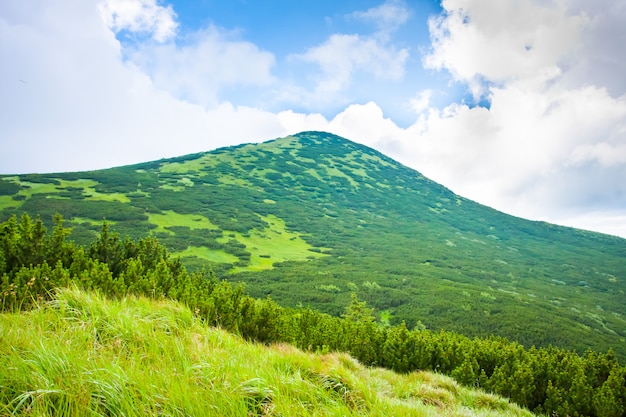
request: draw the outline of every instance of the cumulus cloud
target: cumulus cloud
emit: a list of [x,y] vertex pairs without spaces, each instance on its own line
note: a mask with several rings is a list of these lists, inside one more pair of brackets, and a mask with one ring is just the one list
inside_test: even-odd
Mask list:
[[601,5],[587,2],[468,0],[447,0],[442,3],[445,13],[430,20],[432,49],[423,60],[427,67],[449,72],[456,82],[464,83],[477,99],[485,99],[490,103],[488,108],[454,104],[444,109],[432,109],[413,126],[417,134],[411,141],[402,140],[402,153],[411,165],[466,196],[515,214],[537,218],[556,218],[559,214],[580,212],[604,205],[616,209],[626,207],[626,187],[622,184],[626,174],[626,100],[623,77],[625,54],[614,39],[624,39],[626,30],[615,23],[626,18],[626,7],[603,1]]
[[173,10],[171,5],[164,7],[159,5],[156,0],[104,0],[97,5],[100,14],[106,25],[115,32],[125,30],[136,33],[146,34],[152,37],[155,41],[162,42],[168,40],[175,36],[178,25],[175,19],[176,15]]
[[[590,87],[573,91],[553,91],[546,93],[509,87],[500,89],[492,89],[490,110],[482,107],[453,106],[441,112],[433,111],[422,121],[420,138],[414,146],[416,162],[426,174],[452,187],[458,192],[482,202],[527,217],[538,217],[543,209],[562,210],[568,205],[582,207],[589,204],[588,197],[591,193],[605,203],[618,207],[626,202],[620,191],[623,175],[619,175],[618,156],[611,160],[616,171],[606,171],[606,160],[597,160],[600,154],[588,151],[597,149],[597,143],[606,143],[605,147],[619,147],[624,141],[623,127],[626,121],[623,103],[606,95],[606,90]],[[579,176],[585,162],[587,175],[596,177],[594,182],[581,182]],[[575,184],[574,188],[564,188],[563,184]],[[600,188],[605,188],[604,193],[597,195]],[[595,160],[600,164],[587,164]]]
[[410,18],[410,13],[404,1],[398,0],[390,0],[378,6],[373,7],[365,11],[357,11],[350,14],[350,17],[370,23],[372,23],[377,26],[379,34],[385,36],[402,26]]
[[367,72],[380,78],[399,79],[403,77],[405,64],[409,54],[407,49],[397,49],[391,45],[385,44],[373,37],[364,37],[360,35],[333,34],[324,44],[311,48],[303,54],[294,56],[295,58],[318,65],[322,69],[322,74],[315,88],[315,94],[331,97],[336,93],[344,89],[350,84],[352,76],[355,71]]
[[184,100],[207,107],[216,105],[224,99],[219,93],[230,86],[268,86],[277,81],[271,73],[276,58],[269,52],[260,50],[257,46],[249,42],[230,38],[228,33],[213,26],[188,35],[182,43],[172,42],[160,45],[150,44],[140,44],[130,48],[127,52],[130,61],[151,77],[157,86]]
[[433,91],[431,89],[427,89],[420,92],[414,97],[409,99],[408,106],[415,114],[419,114],[430,107],[430,102]]
[[408,48],[396,46],[390,37],[392,33],[407,22],[410,12],[402,0],[389,0],[375,7],[362,11],[356,11],[348,15],[347,18],[373,24],[377,28],[370,34],[344,33],[335,33],[321,44],[308,48],[304,53],[292,54],[289,60],[313,64],[320,70],[313,77],[313,87],[308,89],[301,86],[290,89],[290,100],[308,103],[320,102],[324,105],[345,98],[345,94],[352,88],[357,89],[363,87],[355,86],[355,78],[362,74],[373,76],[375,80],[401,81],[406,74],[406,65],[410,55]]
[[430,18],[429,25],[432,41],[432,52],[426,56],[424,62],[427,67],[448,70],[455,79],[469,84],[476,98],[486,92],[484,83],[499,85],[539,74],[555,75],[560,72],[560,64],[564,64],[573,59],[582,34],[582,28],[589,22],[584,14],[569,15],[563,3],[539,2],[532,0],[509,1],[487,0],[445,0],[442,4],[445,11],[441,16]]
[[569,159],[573,165],[580,165],[591,161],[595,161],[603,167],[610,167],[626,163],[626,144],[612,144],[605,142],[599,142],[601,143],[589,144],[584,144],[575,148],[571,153]]
[[575,86],[589,84],[606,87],[611,96],[616,97],[626,94],[626,79],[623,75],[626,71],[626,50],[624,46],[626,42],[626,31],[623,26],[626,18],[626,3],[617,1],[601,0],[590,2],[583,0],[572,0],[566,3],[570,14],[583,14],[587,20],[579,46],[579,53],[570,64],[565,75],[567,84]]
[[2,127],[0,162],[2,173],[71,171],[93,169],[132,163],[212,149],[219,146],[272,138],[285,133],[274,114],[248,107],[236,107],[224,102],[207,109],[179,99],[168,91],[158,88],[150,77],[137,66],[122,59],[122,48],[112,32],[103,25],[95,1],[76,0],[70,5],[42,0],[34,3],[16,2],[0,7],[0,55],[4,64],[0,68],[0,123]]

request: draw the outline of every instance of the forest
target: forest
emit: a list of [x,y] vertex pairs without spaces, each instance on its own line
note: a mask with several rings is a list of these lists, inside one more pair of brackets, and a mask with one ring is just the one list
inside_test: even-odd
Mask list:
[[[158,239],[151,236],[135,238],[123,237],[104,221],[96,238],[87,244],[78,244],[68,238],[71,232],[60,215],[56,215],[51,233],[41,219],[24,214],[20,217],[12,216],[0,225],[0,300],[3,313],[35,309],[52,299],[58,289],[72,286],[114,299],[133,294],[158,299],[173,299],[185,304],[206,323],[261,343],[288,343],[305,350],[321,352],[347,352],[365,365],[383,367],[403,374],[421,370],[432,370],[452,377],[461,384],[499,394],[536,413],[563,416],[626,416],[626,371],[612,351],[598,352],[589,350],[581,354],[561,347],[527,347],[500,337],[469,337],[446,331],[433,331],[417,327],[409,329],[404,322],[393,325],[380,322],[367,303],[352,294],[341,316],[333,316],[308,308],[284,307],[269,298],[254,298],[247,294],[243,285],[216,278],[211,270],[188,272],[178,257],[173,257]],[[5,387],[0,395],[0,401],[11,402],[19,394]]]

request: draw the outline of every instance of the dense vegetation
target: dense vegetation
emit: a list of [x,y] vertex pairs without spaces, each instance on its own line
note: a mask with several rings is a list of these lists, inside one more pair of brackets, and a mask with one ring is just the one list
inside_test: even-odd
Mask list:
[[239,146],[167,160],[105,170],[74,173],[16,175],[0,177],[0,222],[28,212],[33,218],[39,214],[49,228],[55,212],[63,215],[75,241],[87,245],[96,237],[104,218],[121,233],[136,239],[149,236],[159,239],[191,271],[211,268],[219,279],[246,283],[247,293],[261,299],[269,295],[282,306],[305,306],[339,317],[353,292],[372,307],[378,319],[395,326],[404,321],[409,329],[451,330],[471,337],[497,335],[530,347],[551,345],[583,352],[588,348],[604,352],[612,347],[619,359],[626,359],[626,305],[623,301],[626,288],[626,242],[619,238],[511,217],[463,198],[373,150],[327,133],[309,132],[261,144]]
[[94,292],[64,289],[57,292],[53,300],[32,311],[19,314],[0,314],[0,382],[0,415],[72,417],[91,416],[303,416],[458,416],[470,414],[477,417],[530,417],[531,413],[511,404],[505,399],[479,390],[462,387],[448,377],[427,372],[419,372],[403,375],[379,368],[364,367],[346,354],[333,353],[320,355],[302,352],[286,344],[266,345],[245,342],[239,337],[205,325],[186,307],[171,301],[129,296],[111,301]]
[[[191,273],[153,237],[138,239],[122,238],[105,223],[96,239],[85,247],[68,240],[69,232],[58,215],[52,232],[48,233],[43,221],[24,215],[19,220],[15,216],[0,225],[0,262],[2,311],[17,312],[44,305],[53,306],[72,318],[47,322],[45,307],[36,326],[43,326],[50,335],[62,330],[56,327],[59,321],[70,322],[75,326],[97,326],[89,334],[108,349],[121,349],[136,340],[133,333],[126,333],[119,328],[95,321],[87,322],[85,317],[95,314],[82,312],[80,304],[71,297],[58,295],[58,288],[75,286],[82,290],[93,290],[109,298],[124,299],[132,294],[159,300],[169,298],[186,305],[193,314],[208,325],[221,327],[251,340],[264,343],[287,342],[303,349],[324,352],[347,352],[365,364],[385,367],[403,373],[419,370],[431,370],[451,376],[465,386],[476,387],[505,396],[520,405],[540,413],[565,416],[626,416],[626,369],[620,365],[613,352],[601,353],[589,351],[582,355],[557,347],[528,349],[517,343],[494,337],[472,339],[455,333],[408,329],[404,323],[393,326],[381,326],[365,303],[353,295],[341,319],[307,308],[282,308],[269,298],[261,300],[245,295],[241,286],[218,280],[210,273]],[[71,378],[76,371],[69,366],[69,360],[56,360],[54,356],[36,354],[17,365],[13,363],[37,341],[11,342],[10,336],[22,331],[9,331],[1,336],[4,342],[0,360],[5,370],[0,381],[0,404],[7,410],[38,414],[43,403],[46,408],[71,414],[78,405],[64,395],[62,377]],[[134,389],[136,395],[152,399],[160,393],[144,392],[144,385],[121,388],[119,375],[115,374],[110,387],[86,387],[81,401],[101,401],[99,412],[109,416],[129,406],[127,396],[118,404],[108,397],[126,389]],[[51,379],[21,380],[33,366],[61,370]],[[340,379],[327,382],[336,393],[347,392],[350,383]],[[154,320],[161,332],[177,333],[176,326],[169,327],[169,321]],[[184,310],[181,317],[168,319],[178,323],[189,321]],[[54,343],[39,342],[44,350],[53,348]],[[264,392],[264,384],[260,383],[249,389]],[[83,375],[83,381],[89,386],[89,374]],[[153,336],[165,337],[153,328]]]

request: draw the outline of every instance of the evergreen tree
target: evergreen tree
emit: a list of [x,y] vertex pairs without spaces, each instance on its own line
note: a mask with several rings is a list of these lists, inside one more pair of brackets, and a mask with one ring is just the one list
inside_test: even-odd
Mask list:
[[348,344],[347,349],[351,354],[364,363],[370,365],[380,364],[381,336],[381,329],[377,326],[373,310],[367,307],[365,302],[359,301],[355,293],[351,293],[351,303],[347,307],[344,316],[344,324],[345,334],[348,335],[346,342]]
[[624,369],[617,368],[613,368],[610,373],[608,378],[596,392],[593,397],[593,405],[596,417],[618,417],[623,415],[625,410],[624,394],[625,386]]
[[386,339],[383,347],[382,362],[382,366],[392,369],[398,372],[409,372],[414,370],[412,364],[411,358],[414,352],[414,346],[412,334],[406,327],[406,324],[403,320],[400,325],[394,327],[386,330]]
[[124,244],[118,233],[110,231],[108,222],[104,220],[101,230],[96,240],[91,245],[89,248],[89,253],[90,257],[108,265],[109,269],[114,276],[119,276],[123,269],[123,262],[126,257]]

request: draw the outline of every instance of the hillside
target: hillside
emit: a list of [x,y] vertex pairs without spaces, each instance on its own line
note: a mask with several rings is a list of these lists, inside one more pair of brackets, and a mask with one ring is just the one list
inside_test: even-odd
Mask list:
[[62,291],[49,303],[29,312],[0,314],[0,414],[16,416],[44,415],[65,416],[119,415],[132,416],[156,415],[255,416],[377,416],[400,415],[404,416],[459,415],[492,416],[532,416],[527,412],[497,396],[462,387],[448,377],[426,372],[401,375],[382,369],[364,367],[346,354],[317,354],[305,353],[287,345],[266,346],[247,342],[222,330],[207,327],[187,308],[174,302],[132,297],[110,302],[97,294],[68,289]]
[[[186,307],[173,313],[182,322],[191,310],[195,320],[256,342],[268,345],[286,343],[310,352],[346,352],[367,366],[378,366],[407,374],[419,371],[432,371],[452,377],[459,384],[504,396],[519,405],[540,414],[600,417],[623,416],[626,409],[626,370],[611,351],[603,354],[587,350],[583,356],[569,350],[552,347],[526,349],[517,343],[494,337],[472,339],[452,332],[407,329],[406,325],[384,326],[377,323],[373,311],[353,294],[341,318],[307,308],[284,308],[268,298],[259,300],[245,295],[241,285],[233,285],[206,272],[191,273],[154,238],[124,239],[104,225],[94,240],[88,245],[78,245],[66,239],[70,230],[64,227],[60,217],[56,215],[54,229],[49,233],[40,218],[33,221],[27,214],[0,224],[0,310],[9,317],[25,317],[24,321],[7,326],[8,332],[1,340],[0,361],[6,361],[6,377],[0,371],[0,395],[6,390],[8,404],[19,406],[42,395],[67,393],[36,388],[38,382],[14,385],[14,378],[26,372],[26,382],[38,373],[31,367],[41,362],[48,371],[50,360],[33,361],[26,348],[33,343],[45,349],[48,339],[63,347],[71,338],[62,331],[66,328],[49,316],[39,322],[33,310],[60,309],[63,322],[73,322],[98,342],[93,346],[97,351],[103,341],[111,339],[118,348],[126,338],[141,342],[131,330],[139,328],[146,319],[142,314],[125,317],[134,310],[124,300],[145,297],[167,310],[167,300],[175,301]],[[78,291],[114,300],[111,315],[127,318],[133,329],[113,325],[102,313],[106,308],[98,303],[82,312],[81,300],[64,300],[62,295]],[[162,365],[145,360],[152,355],[144,350],[139,361],[153,371]],[[165,333],[180,334],[175,326],[164,323]],[[65,403],[61,400],[50,413],[59,415]],[[33,323],[42,333],[32,335],[27,331]],[[150,308],[150,313],[160,324],[161,314]],[[161,334],[154,329],[151,339],[161,341]],[[46,386],[59,381],[44,379]],[[94,328],[86,326],[93,316]],[[26,369],[13,364],[25,363]]]
[[246,145],[131,166],[89,172],[6,176],[0,178],[0,221],[23,212],[41,216],[49,225],[54,214],[60,212],[73,229],[72,238],[81,243],[92,240],[106,219],[114,230],[134,238],[152,234],[190,268],[212,268],[219,277],[246,283],[246,290],[256,297],[270,296],[285,306],[308,306],[337,315],[342,313],[353,292],[375,309],[382,324],[397,324],[404,319],[409,327],[452,330],[471,336],[500,335],[524,344],[604,351],[612,347],[621,358],[626,358],[626,307],[623,302],[626,276],[626,241],[620,238],[515,218],[463,198],[406,167],[369,148],[326,133],[308,132],[256,145]]

